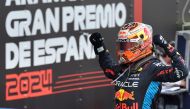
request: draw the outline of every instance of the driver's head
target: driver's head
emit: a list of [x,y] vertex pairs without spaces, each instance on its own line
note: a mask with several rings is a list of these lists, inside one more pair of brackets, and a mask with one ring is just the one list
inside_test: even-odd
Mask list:
[[117,52],[118,62],[121,64],[128,64],[139,60],[153,53],[152,48],[152,28],[151,26],[143,23],[136,22],[132,22],[124,25],[120,30],[118,34],[117,45]]

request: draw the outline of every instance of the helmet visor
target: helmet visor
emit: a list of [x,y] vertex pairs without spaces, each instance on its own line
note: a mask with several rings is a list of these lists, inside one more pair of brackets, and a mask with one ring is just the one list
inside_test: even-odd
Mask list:
[[132,51],[140,47],[139,43],[135,42],[119,42],[117,43],[118,49],[118,50],[123,51]]

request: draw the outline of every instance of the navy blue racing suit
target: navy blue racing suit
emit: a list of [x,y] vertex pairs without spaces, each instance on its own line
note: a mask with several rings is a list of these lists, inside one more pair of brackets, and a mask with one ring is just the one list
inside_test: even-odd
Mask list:
[[151,55],[134,63],[130,65],[125,65],[115,64],[113,60],[108,52],[104,52],[100,54],[99,55],[99,63],[104,72],[105,75],[110,79],[112,79],[115,86],[115,109],[154,109],[152,105],[155,96],[160,90],[160,82],[175,82],[185,78],[188,74],[188,70],[184,63],[184,61],[180,54],[174,49],[171,52],[170,57],[172,60],[172,66],[166,66],[160,62],[161,61]]

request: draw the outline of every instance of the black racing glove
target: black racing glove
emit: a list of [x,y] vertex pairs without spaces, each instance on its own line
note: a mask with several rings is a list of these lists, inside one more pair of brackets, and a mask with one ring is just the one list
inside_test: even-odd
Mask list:
[[154,35],[153,38],[153,42],[154,44],[159,46],[165,49],[166,48],[168,47],[168,42],[164,39],[162,35],[158,34],[159,35]]
[[94,47],[95,54],[98,55],[101,53],[102,53],[106,52],[106,48],[103,41],[104,39],[101,35],[100,33],[93,33],[90,37],[90,39],[89,37],[90,41]]
[[174,47],[169,44],[168,43],[163,37],[162,35],[158,34],[159,35],[154,35],[153,38],[153,42],[154,44],[159,46],[163,48],[168,55],[169,56],[171,57],[175,55],[176,53],[176,49],[175,51]]

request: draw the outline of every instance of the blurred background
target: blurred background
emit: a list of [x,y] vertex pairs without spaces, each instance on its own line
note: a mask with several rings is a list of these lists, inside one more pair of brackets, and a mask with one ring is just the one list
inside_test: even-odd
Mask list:
[[[98,57],[95,56],[92,45],[88,39],[91,33],[96,32],[100,32],[105,38],[105,42],[113,57],[115,57],[115,41],[117,37],[117,33],[121,26],[126,23],[134,21],[146,23],[152,25],[154,34],[162,34],[169,42],[174,41],[176,47],[185,59],[185,62],[190,70],[190,0],[0,0],[0,28],[1,34],[0,45],[0,75],[0,109],[86,109],[111,109],[114,107],[113,94],[113,85],[110,84],[111,80],[106,79],[99,66],[98,61]],[[189,80],[189,76],[187,79],[176,83],[164,83],[162,93],[159,98],[158,107],[160,109],[190,109]]]

